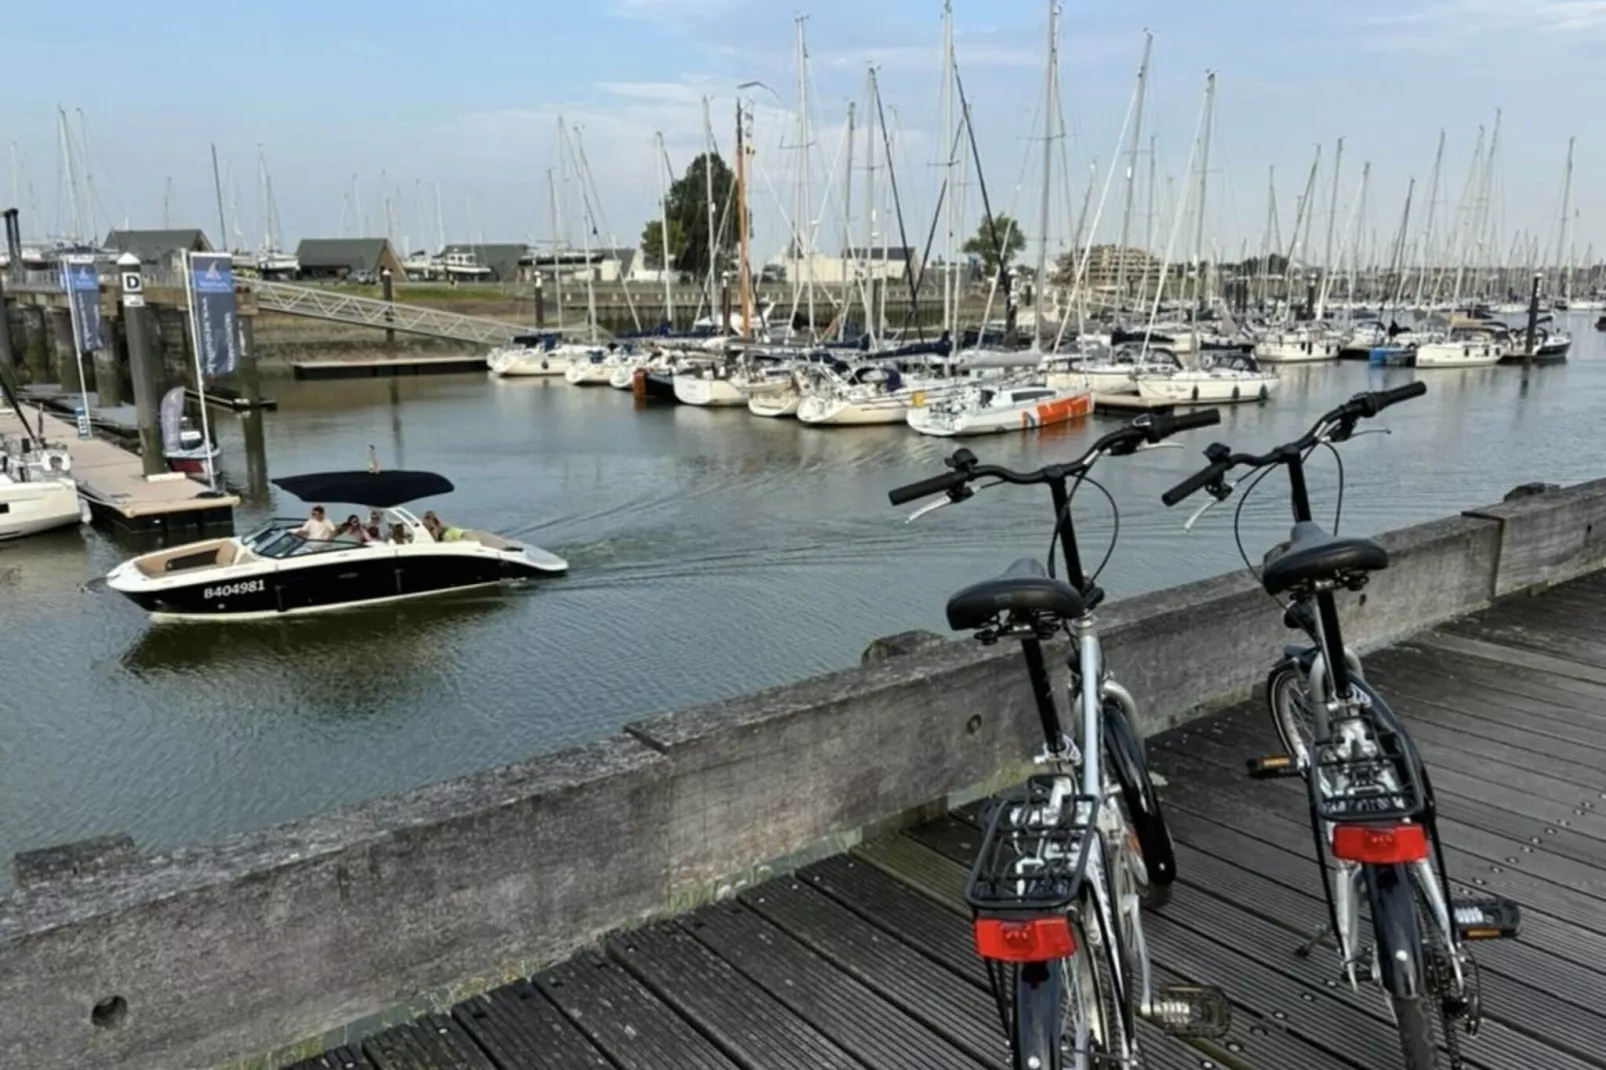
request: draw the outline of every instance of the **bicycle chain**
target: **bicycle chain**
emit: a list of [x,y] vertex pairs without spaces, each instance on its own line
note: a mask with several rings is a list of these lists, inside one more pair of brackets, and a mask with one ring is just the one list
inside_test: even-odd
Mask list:
[[1428,947],[1426,957],[1429,985],[1428,991],[1437,999],[1445,1046],[1449,1057],[1449,1070],[1464,1070],[1458,1026],[1467,1018],[1467,1007],[1477,1007],[1475,966],[1468,955],[1467,962],[1472,970],[1471,976],[1463,979],[1467,995],[1462,1010],[1452,1015],[1447,994],[1454,989],[1455,975],[1444,950],[1438,947]]

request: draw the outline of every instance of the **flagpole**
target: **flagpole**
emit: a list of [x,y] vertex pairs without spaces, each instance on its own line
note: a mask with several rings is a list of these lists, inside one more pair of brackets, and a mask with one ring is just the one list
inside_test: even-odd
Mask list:
[[212,458],[212,449],[204,383],[204,372],[199,335],[198,314],[190,249],[183,252],[183,269],[191,339],[195,363],[197,389],[200,401],[203,459],[209,488],[216,491],[216,481]]
[[76,363],[80,381],[81,401],[83,408],[85,427],[92,427],[92,414],[88,398],[87,381],[83,360],[82,336],[83,328],[78,312],[77,301],[74,295],[73,273],[74,263],[70,261],[63,261],[64,272],[64,288],[66,292]]

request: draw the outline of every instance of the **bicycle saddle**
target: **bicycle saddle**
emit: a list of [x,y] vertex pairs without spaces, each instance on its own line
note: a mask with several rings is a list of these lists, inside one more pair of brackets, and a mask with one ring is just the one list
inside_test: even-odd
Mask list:
[[1010,566],[1003,575],[971,585],[954,594],[947,603],[948,622],[953,630],[975,630],[986,626],[1004,613],[1013,612],[1048,614],[1064,619],[1073,619],[1083,615],[1086,607],[1082,596],[1065,581],[1048,575],[1042,563],[1033,558],[1022,558]]
[[1322,579],[1332,579],[1346,573],[1378,571],[1388,566],[1388,552],[1377,543],[1367,539],[1335,537],[1327,533],[1314,522],[1295,522],[1287,549],[1265,566],[1261,579],[1267,593],[1277,594],[1303,584]]

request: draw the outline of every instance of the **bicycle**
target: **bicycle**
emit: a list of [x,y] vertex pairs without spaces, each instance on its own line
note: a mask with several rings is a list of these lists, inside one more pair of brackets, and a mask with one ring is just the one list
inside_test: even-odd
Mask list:
[[[1237,466],[1259,470],[1239,501],[1233,528],[1237,536],[1244,502],[1265,475],[1279,466],[1287,471],[1294,523],[1286,549],[1268,556],[1258,578],[1271,597],[1287,594],[1284,622],[1309,640],[1286,648],[1267,678],[1267,704],[1284,753],[1249,760],[1248,773],[1258,779],[1299,775],[1306,783],[1311,824],[1329,917],[1295,953],[1306,957],[1326,935],[1335,935],[1345,980],[1358,992],[1361,972],[1386,992],[1407,1070],[1439,1070],[1441,1047],[1454,1070],[1462,1066],[1456,1023],[1470,1036],[1478,1031],[1481,1009],[1476,962],[1463,945],[1473,940],[1517,937],[1521,910],[1503,897],[1453,899],[1436,826],[1436,807],[1429,776],[1414,744],[1393,710],[1366,680],[1360,660],[1343,642],[1335,595],[1340,589],[1356,592],[1388,564],[1387,550],[1372,540],[1330,535],[1313,522],[1304,465],[1316,449],[1326,446],[1339,462],[1339,509],[1342,505],[1343,469],[1335,444],[1355,438],[1358,421],[1427,391],[1420,381],[1388,391],[1360,393],[1325,415],[1302,437],[1259,456],[1234,452],[1219,442],[1205,449],[1208,466],[1161,496],[1170,507],[1203,489],[1211,496],[1184,525],[1189,531],[1207,509],[1231,496],[1236,486],[1225,478]],[[1372,944],[1361,949],[1360,910],[1363,894],[1371,914]]]
[[[1095,613],[1105,594],[1084,571],[1070,507],[1077,489],[1086,482],[1115,499],[1087,473],[1105,455],[1127,455],[1182,431],[1220,422],[1214,409],[1176,417],[1148,414],[1100,438],[1079,460],[1023,473],[981,463],[965,448],[945,460],[951,471],[889,492],[893,506],[945,492],[946,498],[919,508],[908,521],[973,496],[975,481],[1049,486],[1056,518],[1045,565],[1034,558],[1020,559],[1001,576],[963,589],[947,601],[948,624],[986,644],[1019,639],[1045,742],[1035,762],[1050,771],[1029,777],[1020,797],[997,805],[966,883],[975,943],[984,960],[1016,1070],[1142,1066],[1136,1023],[1145,1018],[1174,1034],[1219,1037],[1230,1028],[1230,1006],[1218,989],[1188,986],[1153,989],[1140,908],[1165,904],[1175,877],[1174,848],[1135,725],[1136,703],[1104,666]],[[1082,716],[1078,741],[1064,733],[1042,645],[1063,630],[1071,637],[1068,696]],[[1055,543],[1064,564],[1064,579],[1055,575]]]

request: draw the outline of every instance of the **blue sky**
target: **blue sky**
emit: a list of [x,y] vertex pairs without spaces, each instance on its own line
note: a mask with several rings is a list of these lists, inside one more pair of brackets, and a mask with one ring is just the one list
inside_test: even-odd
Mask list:
[[[434,244],[434,183],[440,182],[447,239],[529,240],[548,234],[546,182],[558,115],[580,128],[609,234],[630,245],[655,209],[654,131],[663,131],[677,169],[702,145],[701,96],[711,95],[717,139],[728,155],[736,84],[759,78],[780,96],[756,89],[758,158],[753,194],[761,257],[781,246],[796,183],[794,15],[805,14],[810,55],[813,205],[835,221],[841,208],[823,199],[849,99],[861,99],[866,66],[877,64],[890,120],[899,128],[898,178],[912,244],[924,242],[938,179],[941,0],[654,0],[393,2],[205,4],[166,0],[159,7],[84,0],[65,8],[31,4],[7,15],[10,53],[125,71],[121,92],[40,78],[7,84],[4,140],[18,145],[42,227],[58,228],[57,103],[86,112],[101,231],[110,223],[159,227],[169,178],[172,222],[217,231],[208,143],[237,177],[241,222],[252,244],[258,231],[255,146],[264,145],[286,238],[355,230],[354,174],[370,232],[382,232],[385,190],[395,206],[397,240]],[[1146,128],[1159,137],[1159,173],[1183,181],[1206,69],[1220,76],[1206,233],[1223,255],[1260,247],[1269,165],[1276,165],[1284,235],[1316,143],[1347,136],[1338,229],[1351,211],[1363,160],[1373,163],[1367,217],[1356,230],[1385,243],[1398,221],[1408,177],[1417,178],[1419,223],[1438,129],[1448,129],[1445,201],[1457,205],[1478,127],[1504,109],[1498,204],[1505,240],[1527,227],[1552,243],[1567,136],[1580,134],[1575,168],[1576,244],[1606,255],[1606,225],[1595,195],[1606,159],[1594,130],[1606,92],[1595,72],[1606,36],[1606,0],[1231,0],[1218,4],[1160,0],[1084,0],[1064,5],[1061,72],[1074,191],[1057,179],[1050,235],[1067,235],[1093,158],[1107,167],[1126,111],[1145,26],[1156,34]],[[1017,209],[1034,239],[1046,3],[1035,0],[954,0],[958,54],[995,210]],[[1100,229],[1112,234],[1120,200],[1117,182]],[[820,246],[840,245],[840,222],[822,227]],[[11,200],[13,169],[7,159],[0,199]]]

